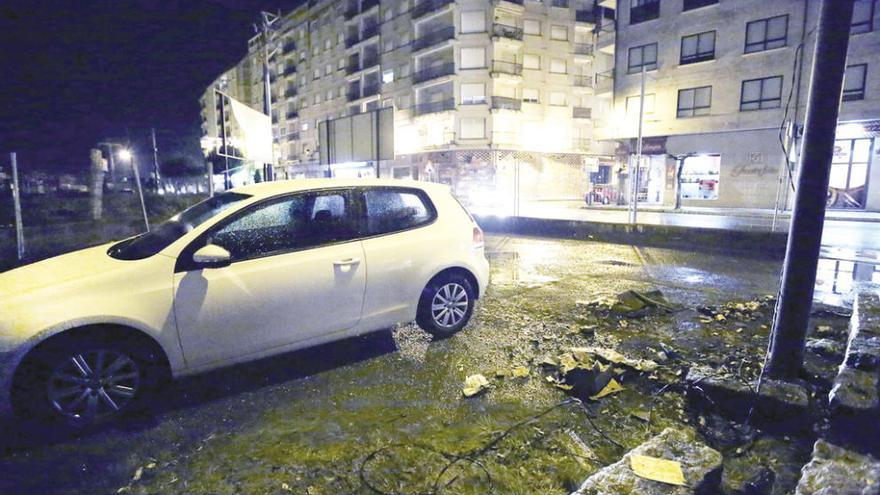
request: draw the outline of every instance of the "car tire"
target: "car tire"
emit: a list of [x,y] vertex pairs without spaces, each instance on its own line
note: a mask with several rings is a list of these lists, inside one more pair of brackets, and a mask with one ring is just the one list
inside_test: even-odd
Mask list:
[[142,410],[151,403],[160,385],[167,380],[160,358],[138,339],[111,340],[105,333],[86,332],[80,335],[59,336],[42,345],[26,358],[17,374],[12,394],[13,406],[19,417],[53,424],[72,429],[82,429],[114,420],[126,414]]
[[476,294],[472,284],[467,277],[457,274],[452,274],[437,277],[433,280],[423,289],[418,308],[416,321],[421,328],[437,338],[443,338],[451,336],[466,326],[472,315],[474,307]]

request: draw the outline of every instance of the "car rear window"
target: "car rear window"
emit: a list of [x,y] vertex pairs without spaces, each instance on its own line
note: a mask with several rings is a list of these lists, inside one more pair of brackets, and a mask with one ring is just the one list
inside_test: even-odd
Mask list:
[[369,188],[364,191],[365,213],[366,217],[365,228],[365,235],[376,235],[410,229],[432,222],[436,217],[436,211],[425,193],[416,189],[388,188]]

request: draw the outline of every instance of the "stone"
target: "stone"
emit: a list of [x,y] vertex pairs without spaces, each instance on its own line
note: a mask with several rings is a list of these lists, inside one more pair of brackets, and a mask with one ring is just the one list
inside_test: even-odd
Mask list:
[[[690,429],[667,428],[661,433],[627,453],[621,460],[598,471],[588,478],[574,494],[580,495],[684,495],[718,493],[722,469],[722,454],[699,441],[695,431]],[[687,486],[678,486],[650,480],[638,476],[632,471],[630,459],[633,455],[649,456],[679,462],[681,466]]]
[[839,360],[843,358],[845,349],[843,344],[827,338],[822,338],[820,339],[807,339],[806,344],[806,349],[820,356],[832,359]]
[[865,413],[875,410],[880,409],[880,397],[878,397],[878,374],[849,367],[844,367],[838,374],[834,385],[829,394],[829,399],[832,409],[836,411],[843,410],[850,412]]
[[803,467],[801,476],[795,494],[800,495],[874,495],[880,492],[880,461],[871,456],[854,452],[820,439],[815,443],[811,461]]

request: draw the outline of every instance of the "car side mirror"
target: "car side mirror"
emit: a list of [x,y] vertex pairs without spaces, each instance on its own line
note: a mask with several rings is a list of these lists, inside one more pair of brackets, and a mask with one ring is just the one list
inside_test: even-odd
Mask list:
[[219,268],[231,264],[231,255],[229,251],[215,244],[207,244],[196,251],[193,255],[193,260],[200,268]]

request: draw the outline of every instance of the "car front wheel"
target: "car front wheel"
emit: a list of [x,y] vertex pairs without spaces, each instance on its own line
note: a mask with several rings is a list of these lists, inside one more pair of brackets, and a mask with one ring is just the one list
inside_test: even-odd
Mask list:
[[71,427],[80,428],[104,422],[143,405],[148,394],[156,388],[160,374],[153,358],[143,350],[123,342],[109,342],[86,338],[82,339],[63,339],[53,342],[48,342],[24,363],[13,398],[19,413],[37,419],[56,421]]
[[472,314],[475,301],[475,292],[473,287],[466,277],[458,275],[450,275],[436,278],[424,289],[419,304],[417,322],[421,328],[437,337],[447,337],[462,329],[468,322]]

